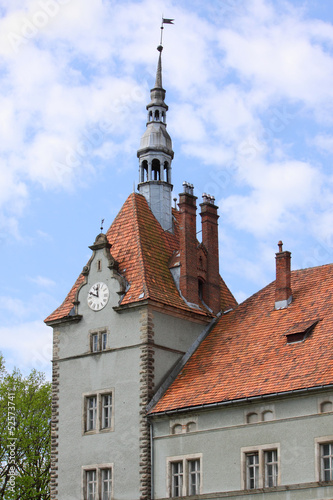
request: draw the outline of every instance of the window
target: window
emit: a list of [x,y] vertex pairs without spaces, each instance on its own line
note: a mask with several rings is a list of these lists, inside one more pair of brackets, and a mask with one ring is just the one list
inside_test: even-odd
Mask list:
[[114,418],[113,409],[113,391],[107,390],[103,391],[99,391],[94,394],[83,394],[83,433],[93,433],[113,430],[113,422]]
[[97,406],[97,396],[87,397],[87,411],[86,426],[86,430],[89,431],[94,430],[96,427]]
[[260,453],[256,452],[254,453],[250,453],[246,454],[246,489],[254,489],[259,488],[259,454]]
[[112,482],[112,476],[110,467],[105,469],[101,469],[101,500],[111,500]]
[[102,349],[103,351],[107,349],[107,341],[108,337],[106,332],[103,332],[101,335],[102,345]]
[[183,461],[179,461],[181,462],[172,462],[171,465],[171,496],[174,497],[179,497],[183,496]]
[[90,348],[91,352],[96,353],[102,351],[104,351],[108,349],[108,334],[104,329],[100,331],[95,331],[90,334],[91,335],[90,340]]
[[268,451],[264,451],[264,461],[265,465],[264,478],[264,487],[272,487],[277,486],[278,480],[278,469],[277,454],[277,450],[270,450]]
[[333,481],[333,442],[329,443],[324,443],[320,445],[320,457],[321,481]]
[[199,458],[194,460],[189,460],[188,463],[188,494],[191,495],[195,495],[200,493],[200,462]]
[[96,465],[83,468],[83,476],[84,486],[83,490],[84,492],[83,496],[84,500],[112,500],[112,464],[104,464],[102,465]]
[[260,446],[255,449],[242,449],[243,477],[243,482],[244,488],[248,490],[262,488],[269,488],[277,486],[279,483],[279,458],[278,445],[263,445],[265,446]]
[[91,470],[86,472],[86,484],[87,496],[87,500],[95,500],[96,498],[97,483],[96,476],[96,470]]
[[97,352],[99,350],[98,341],[98,334],[93,334],[92,337],[92,352]]
[[112,394],[102,395],[102,427],[103,429],[107,428],[111,428],[112,424]]
[[200,494],[201,490],[201,456],[191,456],[170,458],[168,461],[169,475],[169,497],[180,497]]

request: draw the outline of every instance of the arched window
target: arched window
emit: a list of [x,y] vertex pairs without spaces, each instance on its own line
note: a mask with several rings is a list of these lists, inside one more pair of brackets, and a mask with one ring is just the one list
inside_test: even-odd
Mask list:
[[186,432],[194,432],[196,429],[196,423],[194,422],[189,422],[188,424],[187,422],[186,428]]
[[332,402],[330,401],[324,401],[326,402],[322,402],[320,406],[320,411],[321,413],[332,412],[333,408]]
[[162,115],[162,122],[165,123],[165,117],[166,119],[165,113],[163,110]]
[[262,421],[270,421],[274,419],[274,415],[272,411],[271,410],[267,410],[263,412],[262,413]]
[[148,116],[148,120],[150,123],[153,119],[153,115],[152,111],[150,111]]
[[160,180],[160,162],[158,159],[154,159],[152,162],[152,180]]
[[167,161],[165,161],[164,164],[164,179],[162,179],[166,182],[170,183],[169,175],[170,175],[169,169],[169,165]]
[[144,182],[148,181],[148,162],[145,160],[144,160],[141,165],[140,178],[140,182]]
[[154,120],[157,121],[159,121],[160,117],[160,113],[159,110],[155,110],[154,116]]
[[180,424],[175,424],[172,428],[172,434],[181,434],[182,432],[182,425]]
[[258,414],[256,412],[252,412],[248,414],[247,415],[246,419],[247,423],[254,423],[258,422],[259,418],[258,420]]

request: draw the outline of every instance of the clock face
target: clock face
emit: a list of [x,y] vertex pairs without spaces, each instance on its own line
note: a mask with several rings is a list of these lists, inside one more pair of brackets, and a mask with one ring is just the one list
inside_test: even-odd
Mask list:
[[88,305],[92,310],[97,311],[103,309],[106,305],[108,301],[109,297],[109,290],[106,284],[102,282],[96,282],[90,289],[88,293],[87,299]]

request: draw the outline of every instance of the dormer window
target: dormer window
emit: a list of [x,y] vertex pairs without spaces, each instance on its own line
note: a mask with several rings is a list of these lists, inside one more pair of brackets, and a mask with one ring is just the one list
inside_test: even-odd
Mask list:
[[288,344],[291,344],[304,341],[312,332],[315,326],[319,320],[318,319],[314,320],[311,320],[299,323],[298,323],[289,329],[287,331],[284,335],[286,336]]

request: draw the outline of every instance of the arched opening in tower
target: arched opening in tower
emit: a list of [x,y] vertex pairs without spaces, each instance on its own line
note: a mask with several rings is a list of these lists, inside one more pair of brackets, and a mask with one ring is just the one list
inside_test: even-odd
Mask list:
[[154,159],[152,162],[152,180],[161,180],[160,177],[160,162],[158,159]]

